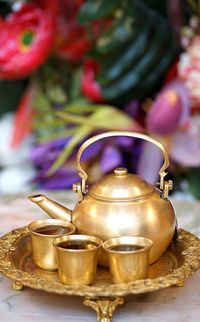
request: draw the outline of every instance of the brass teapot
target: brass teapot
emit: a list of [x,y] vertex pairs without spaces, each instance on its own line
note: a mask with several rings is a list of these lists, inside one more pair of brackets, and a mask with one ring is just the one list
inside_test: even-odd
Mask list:
[[[53,218],[65,219],[72,222],[77,228],[79,234],[86,234],[101,238],[103,241],[115,237],[131,235],[142,236],[151,239],[153,243],[150,255],[150,263],[156,261],[165,251],[172,240],[176,227],[176,219],[174,210],[172,205],[168,198],[169,190],[172,190],[172,181],[163,180],[167,173],[165,171],[169,164],[168,155],[162,144],[146,135],[134,132],[123,132],[111,131],[94,136],[85,141],[80,148],[77,155],[77,167],[81,182],[73,185],[73,189],[78,195],[78,201],[73,211],[59,204],[43,195],[35,195],[29,196],[30,200],[36,203]],[[107,175],[89,188],[86,183],[88,176],[81,166],[81,156],[85,149],[91,144],[101,139],[116,136],[124,136],[143,139],[152,143],[161,149],[164,156],[164,162],[159,172],[160,178],[159,189],[148,183],[140,177],[136,175],[128,173],[125,168],[118,168],[114,170],[114,173]],[[108,265],[105,254],[101,254],[99,263],[104,266]]]

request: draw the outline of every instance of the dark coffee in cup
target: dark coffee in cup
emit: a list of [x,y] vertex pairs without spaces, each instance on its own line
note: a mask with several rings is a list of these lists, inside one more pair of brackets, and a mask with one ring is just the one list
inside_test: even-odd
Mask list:
[[122,245],[114,245],[109,247],[108,249],[112,251],[122,251],[129,252],[142,250],[144,247],[139,245],[129,244],[124,244]]
[[65,242],[61,242],[56,246],[64,249],[73,250],[85,250],[94,249],[98,246],[94,243],[90,242],[85,242],[75,241],[69,242],[63,241]]
[[41,220],[37,220],[27,225],[31,235],[32,244],[33,258],[36,265],[43,269],[52,271],[58,269],[57,256],[56,251],[53,245],[53,241],[57,238],[62,236],[67,236],[75,232],[76,228],[73,224],[68,222],[64,220],[56,219],[43,219]]
[[72,230],[68,227],[66,227],[59,225],[42,225],[44,226],[39,226],[33,229],[32,231],[38,233],[38,234],[47,235],[62,235],[67,234]]

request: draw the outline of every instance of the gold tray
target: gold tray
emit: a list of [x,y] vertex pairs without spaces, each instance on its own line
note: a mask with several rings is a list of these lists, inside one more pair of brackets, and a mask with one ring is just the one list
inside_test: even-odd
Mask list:
[[113,284],[108,269],[98,268],[96,278],[94,284],[87,286],[77,286],[63,285],[59,280],[56,272],[50,272],[42,270],[36,266],[32,258],[32,251],[31,238],[26,226],[12,231],[0,238],[0,272],[13,280],[13,288],[19,290],[24,286],[53,293],[69,295],[76,295],[84,297],[84,304],[93,308],[97,313],[98,317],[98,321],[111,321],[113,312],[118,304],[123,304],[124,301],[122,297],[131,294],[136,294],[154,291],[174,285],[179,286],[183,286],[184,279],[196,271],[200,266],[200,240],[194,235],[182,229],[179,229],[177,242],[171,243],[169,248],[159,260],[149,266],[148,275],[146,279],[124,284]]

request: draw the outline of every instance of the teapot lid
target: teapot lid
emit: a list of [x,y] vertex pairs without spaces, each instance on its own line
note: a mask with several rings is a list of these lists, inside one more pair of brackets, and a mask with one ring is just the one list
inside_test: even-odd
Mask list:
[[107,175],[91,187],[89,191],[89,195],[97,199],[109,201],[124,201],[141,199],[145,198],[149,196],[156,191],[153,186],[137,175],[128,173],[126,168],[116,168],[112,174]]

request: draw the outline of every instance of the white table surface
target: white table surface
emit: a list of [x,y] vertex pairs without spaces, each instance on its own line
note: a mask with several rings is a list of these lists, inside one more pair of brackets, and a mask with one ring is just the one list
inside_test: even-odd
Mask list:
[[[28,322],[33,321],[42,322],[46,321],[51,322],[59,322],[70,321],[75,322],[96,321],[96,313],[91,309],[84,306],[82,297],[55,295],[25,287],[22,291],[14,291],[11,287],[11,281],[0,274],[0,321],[5,322]],[[117,307],[113,317],[113,322],[119,322],[123,321],[128,322],[136,321],[141,322],[151,321],[156,322],[160,321],[165,322],[175,322],[200,321],[200,270],[186,280],[184,287],[173,287],[151,293],[135,296],[133,295],[125,297],[125,304]],[[47,218],[46,214],[24,196],[14,196],[10,197],[0,197],[0,236],[14,229],[25,226],[32,221],[41,218]],[[199,236],[200,236],[200,202],[185,201],[174,201],[174,205],[176,210],[179,226]],[[53,193],[54,199],[61,201],[67,206],[74,206],[74,199],[72,193]]]

